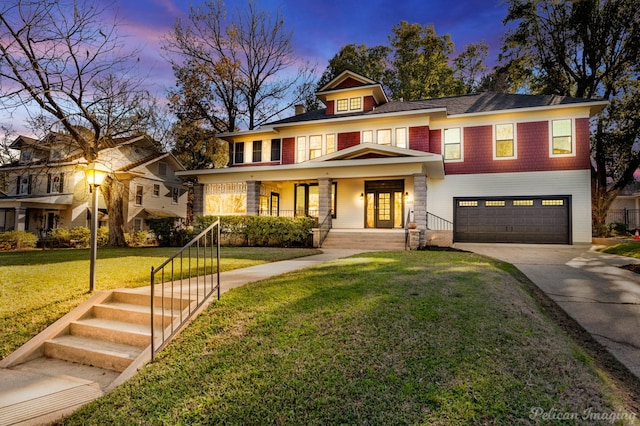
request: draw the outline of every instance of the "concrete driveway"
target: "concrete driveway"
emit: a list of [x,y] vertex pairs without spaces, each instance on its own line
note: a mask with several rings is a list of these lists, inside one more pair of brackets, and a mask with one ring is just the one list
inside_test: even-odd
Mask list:
[[456,243],[454,247],[495,258],[515,265],[519,269],[599,342],[603,345],[637,377],[640,378],[640,274],[619,268],[619,266],[634,263],[640,263],[640,259],[635,259],[596,252],[594,247],[587,245],[561,246],[553,245],[499,244],[484,244]]

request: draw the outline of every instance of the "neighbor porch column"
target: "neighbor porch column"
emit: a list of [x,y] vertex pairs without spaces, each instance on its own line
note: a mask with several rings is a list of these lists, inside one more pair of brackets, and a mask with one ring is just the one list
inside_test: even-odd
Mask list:
[[426,243],[427,215],[427,184],[426,175],[422,173],[417,173],[413,175],[414,181],[414,221],[417,225],[416,229],[420,230],[420,247],[424,247]]
[[332,219],[330,214],[331,212],[331,205],[332,179],[330,178],[323,177],[318,179],[319,207],[319,226],[326,217],[327,219],[327,224],[328,228],[331,228],[331,223]]
[[15,230],[22,230],[22,231],[26,230],[26,219],[27,221],[26,210],[28,210],[24,207],[16,207],[15,210]]
[[260,203],[260,191],[261,181],[246,181],[247,189],[247,215],[259,215]]

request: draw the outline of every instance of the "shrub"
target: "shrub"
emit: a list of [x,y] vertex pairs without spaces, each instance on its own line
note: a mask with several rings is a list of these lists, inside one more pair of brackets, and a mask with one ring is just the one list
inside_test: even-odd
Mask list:
[[[315,223],[315,219],[304,217],[293,218],[287,217],[249,216],[221,216],[221,244],[228,245],[293,247],[307,247],[312,245],[311,231]],[[196,219],[196,232],[200,232],[218,219],[213,216],[201,216]]]
[[89,245],[90,239],[90,231],[88,228],[81,226],[77,226],[70,229],[69,234],[70,239],[76,242],[76,246],[85,247]]
[[27,248],[32,248],[36,247],[37,242],[38,238],[36,235],[26,231],[18,230],[13,231],[0,232],[0,250],[11,250]]
[[146,219],[146,223],[154,234],[159,246],[183,246],[189,239],[189,231],[184,227],[183,220],[180,218],[169,217],[171,218]]
[[148,245],[149,233],[145,230],[139,230],[132,233],[125,233],[125,239],[128,245],[133,247],[137,247],[144,246]]

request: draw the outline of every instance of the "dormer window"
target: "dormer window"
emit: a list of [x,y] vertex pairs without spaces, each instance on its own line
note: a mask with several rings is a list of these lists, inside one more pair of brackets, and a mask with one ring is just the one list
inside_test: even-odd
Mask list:
[[350,98],[344,98],[336,100],[336,112],[339,113],[362,111],[363,107],[363,97],[352,97]]
[[21,151],[20,160],[21,163],[26,163],[30,161],[32,156],[32,152],[29,150],[23,150],[25,151]]
[[350,98],[349,103],[349,107],[351,111],[355,111],[363,109],[362,108],[362,98],[360,97],[353,97],[355,98]]
[[337,111],[338,112],[347,112],[348,110],[348,99],[338,99],[336,103]]

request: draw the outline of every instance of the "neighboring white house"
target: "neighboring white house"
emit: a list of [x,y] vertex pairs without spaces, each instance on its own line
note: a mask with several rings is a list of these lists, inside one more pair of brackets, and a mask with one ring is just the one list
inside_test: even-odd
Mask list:
[[631,231],[640,228],[640,181],[635,180],[624,188],[612,203],[608,211],[607,218],[607,224],[620,223],[625,224],[626,228]]
[[589,119],[608,104],[603,101],[563,97],[484,93],[416,101],[389,101],[380,83],[346,70],[316,93],[326,108],[308,113],[297,107],[295,116],[264,125],[256,130],[232,132],[217,135],[230,144],[230,163],[228,168],[178,172],[179,176],[197,178],[200,185],[196,214],[301,215],[313,216],[333,230],[374,229],[378,232],[404,228],[412,221],[421,232],[420,244],[425,245],[430,231],[449,228],[453,240],[462,242],[591,243],[591,216]]
[[[90,195],[83,171],[87,163],[78,147],[66,135],[51,133],[43,141],[20,135],[10,147],[20,151],[19,159],[16,163],[0,167],[0,172],[8,174],[9,187],[5,194],[0,196],[0,230],[26,230],[44,237],[49,229],[63,227],[88,226],[91,213],[89,207]],[[144,219],[169,216],[185,218],[187,201],[186,189],[176,173],[185,169],[171,154],[161,152],[147,135],[113,140],[111,146],[99,152],[99,161],[106,165],[125,186],[125,202],[123,206],[126,231],[147,229]],[[98,217],[101,225],[106,225],[108,212],[100,195]]]

